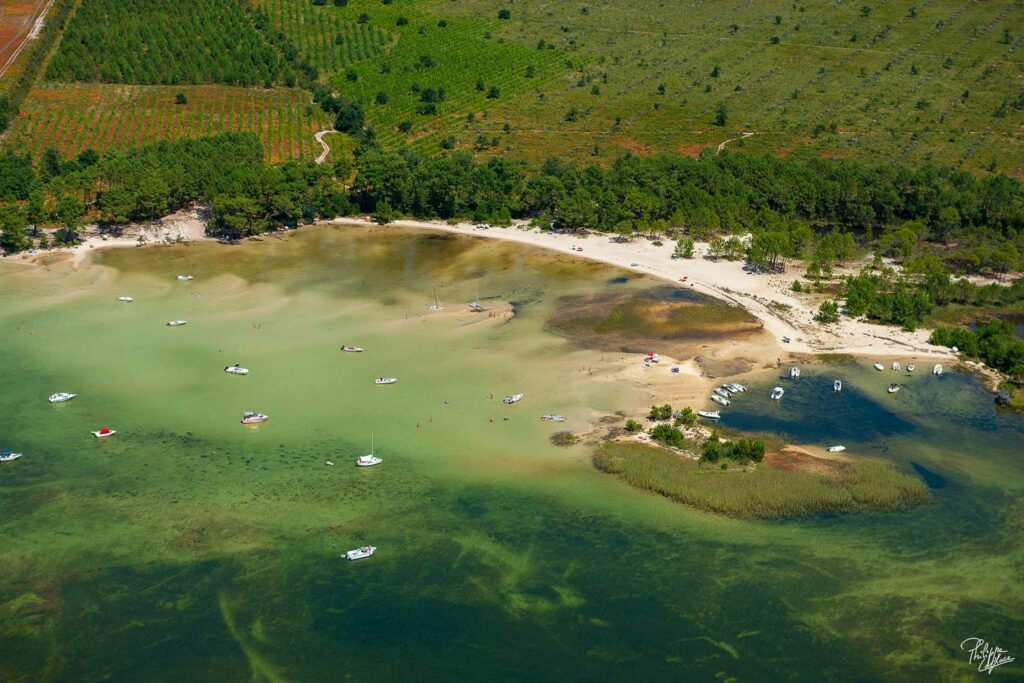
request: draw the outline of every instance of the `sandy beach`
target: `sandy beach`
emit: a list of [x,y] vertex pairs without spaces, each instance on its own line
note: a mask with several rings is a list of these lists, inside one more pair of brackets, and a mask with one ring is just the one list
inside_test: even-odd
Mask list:
[[[813,321],[819,298],[812,295],[799,296],[790,290],[791,282],[803,272],[795,266],[784,273],[756,273],[745,270],[743,261],[707,260],[708,243],[696,243],[693,259],[672,259],[674,243],[667,239],[660,247],[644,237],[621,242],[608,235],[592,234],[585,236],[545,232],[523,225],[479,229],[468,223],[451,224],[435,221],[397,220],[387,226],[378,226],[367,217],[357,218],[338,218],[322,224],[374,227],[385,230],[389,227],[431,230],[515,242],[604,263],[665,280],[726,301],[747,311],[762,323],[766,332],[777,341],[778,348],[770,353],[817,354],[846,354],[864,356],[919,356],[951,360],[956,357],[947,349],[928,344],[929,330],[907,331],[846,318],[827,326]],[[103,248],[138,246],[157,243],[186,242],[205,239],[205,223],[196,211],[174,213],[153,224],[129,226],[118,235],[103,234],[93,228],[86,231],[82,243],[72,248],[52,250],[41,254],[68,254],[77,268],[91,251]],[[22,262],[39,262],[40,254],[23,257]]]

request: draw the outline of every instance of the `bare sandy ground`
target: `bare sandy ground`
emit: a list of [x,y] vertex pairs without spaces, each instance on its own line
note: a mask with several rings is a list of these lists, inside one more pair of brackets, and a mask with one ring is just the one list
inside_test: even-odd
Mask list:
[[[820,354],[833,353],[874,356],[902,356],[911,355],[951,359],[955,357],[947,349],[928,344],[928,330],[919,330],[912,333],[890,327],[845,319],[829,326],[814,322],[814,304],[798,297],[788,289],[799,271],[779,274],[745,272],[742,262],[714,261],[704,258],[709,246],[705,243],[697,243],[694,259],[672,259],[674,244],[669,240],[659,247],[644,238],[620,243],[605,235],[578,236],[550,233],[521,226],[480,230],[472,225],[400,220],[389,225],[404,228],[427,229],[516,242],[606,263],[666,280],[727,301],[743,308],[761,321],[766,329],[780,344],[780,350],[792,353]],[[366,219],[340,218],[330,222],[335,224],[365,226],[374,224]],[[781,344],[782,337],[789,337],[790,343]]]

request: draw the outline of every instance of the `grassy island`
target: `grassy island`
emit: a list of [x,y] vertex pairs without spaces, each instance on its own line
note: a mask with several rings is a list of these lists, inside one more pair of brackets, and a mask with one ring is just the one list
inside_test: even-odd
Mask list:
[[916,478],[879,459],[836,460],[786,453],[769,455],[755,468],[725,470],[682,457],[671,450],[641,444],[610,441],[598,447],[593,454],[593,463],[599,470],[613,474],[633,486],[653,492],[702,510],[740,518],[784,518],[826,512],[895,511],[926,502],[931,497],[925,484]]

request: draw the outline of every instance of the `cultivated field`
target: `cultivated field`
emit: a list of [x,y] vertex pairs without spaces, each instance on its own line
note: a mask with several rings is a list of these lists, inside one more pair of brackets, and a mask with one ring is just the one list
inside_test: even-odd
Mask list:
[[[314,138],[315,131],[330,127],[330,121],[318,107],[311,106],[308,92],[295,89],[250,89],[216,86],[167,87],[80,84],[68,85],[47,84],[33,89],[4,139],[4,146],[20,153],[28,152],[37,157],[48,148],[55,148],[67,157],[89,148],[100,150],[137,146],[165,139],[192,137],[226,131],[253,131],[259,133],[270,160],[314,159],[321,150]],[[187,104],[175,104],[177,92],[186,94]]]
[[47,5],[49,0],[1,0],[0,5],[0,76],[14,75],[11,70],[16,66],[19,50],[31,32],[36,21]]
[[[238,10],[280,54],[283,75],[302,72],[301,61],[317,69],[319,80],[345,97],[364,102],[367,122],[385,147],[409,146],[421,154],[456,148],[540,161],[552,156],[603,163],[628,151],[640,154],[673,151],[694,155],[721,145],[777,154],[808,153],[826,157],[941,163],[1023,176],[1024,164],[1024,15],[1019,0],[954,1],[950,0],[734,0],[653,5],[634,0],[570,3],[486,0],[354,0],[316,4],[309,0],[251,0],[256,12]],[[205,117],[222,115],[241,128],[252,125],[268,136],[266,119],[287,118],[287,132],[275,133],[274,158],[297,156],[308,143],[299,139],[305,104],[282,104],[281,96],[254,91],[241,98],[255,107],[268,100],[276,104],[261,115],[249,108],[209,110],[201,93],[187,107],[158,113],[138,101],[164,101],[168,91],[88,87],[51,83],[34,91],[6,144],[78,149],[213,129]],[[164,71],[147,65],[143,50],[125,62],[93,56],[88,64],[51,65],[49,75],[79,79],[116,66],[126,82],[160,78]],[[174,12],[194,18],[198,7],[222,8],[224,0],[205,0],[197,5],[154,0],[133,0],[134,4],[159,6],[168,15],[145,20],[145,35],[160,36],[153,26],[174,26]],[[110,137],[96,132],[113,117],[145,121],[145,133]],[[220,80],[230,67],[196,57],[194,73]],[[40,141],[34,134],[59,117],[62,139]],[[244,60],[235,63],[230,78],[247,73]],[[91,39],[128,43],[97,32]],[[76,111],[76,96],[91,97]],[[290,153],[279,140],[292,140]],[[111,0],[84,0],[98,6]]]

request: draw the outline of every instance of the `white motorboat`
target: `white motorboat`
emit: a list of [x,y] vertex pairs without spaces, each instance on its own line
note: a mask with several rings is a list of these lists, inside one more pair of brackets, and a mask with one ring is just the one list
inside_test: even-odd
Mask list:
[[118,297],[117,301],[122,302],[132,302],[134,301],[133,297],[127,296],[121,296],[123,297]]
[[92,434],[97,438],[106,438],[115,435],[117,430],[113,430],[106,427],[104,427],[96,431],[93,431]]
[[710,398],[717,403],[721,405],[726,407],[731,404],[729,400],[720,396],[716,394],[712,394]]
[[894,361],[891,367],[893,371],[899,371],[902,369],[900,363]]
[[738,391],[742,393],[747,391],[747,389],[744,385],[737,383],[730,383],[729,387],[730,386],[735,387]]
[[328,466],[335,466],[335,463],[332,461],[328,460],[324,463]]
[[182,320],[174,320],[166,322],[166,326],[173,327],[186,325],[188,321]]
[[796,367],[792,367],[790,371],[790,378],[795,379],[800,377],[800,369]]
[[874,363],[874,368],[879,371],[880,371],[884,370],[884,366],[880,363]]
[[941,364],[937,364],[933,367],[932,372],[932,374],[937,376],[942,374],[943,372],[943,367]]
[[733,395],[740,393],[739,389],[736,385],[729,383],[721,385],[721,388],[727,391]]
[[242,424],[255,424],[263,422],[269,419],[269,416],[264,414],[247,411],[243,414],[241,421]]
[[842,445],[834,445],[836,446],[832,446],[827,449],[828,452],[841,452],[846,450],[846,447]]
[[367,558],[373,555],[377,549],[375,546],[363,546],[346,552],[343,557],[348,560],[358,560]]
[[519,402],[524,396],[523,392],[518,394],[508,395],[503,399],[503,403],[510,405]]
[[912,372],[914,371],[916,366],[913,364],[909,364],[905,367],[907,372]]
[[175,278],[179,281],[190,281],[194,279],[194,276],[190,275],[179,275]]
[[16,453],[10,450],[4,450],[0,452],[0,462],[11,462],[18,459],[24,455],[21,453]]
[[340,347],[342,351],[349,352],[359,353],[364,351],[364,349],[360,347],[345,345]]
[[833,385],[835,393],[836,392],[841,392],[842,390],[842,381],[838,379],[835,379]]
[[388,378],[382,377],[375,380],[374,381],[376,385],[387,385],[396,383],[398,381],[397,378]]
[[552,414],[544,415],[540,418],[544,421],[563,422],[566,420],[566,417],[562,415]]
[[377,465],[381,463],[382,459],[374,455],[374,443],[373,434],[371,431],[371,450],[369,454],[358,457],[356,461],[356,465],[362,467],[368,467]]
[[75,393],[58,392],[49,396],[47,400],[51,403],[57,403],[69,401],[75,398],[78,395]]
[[442,311],[446,309],[440,304],[436,291],[436,286],[432,285],[433,289],[434,299],[434,303],[428,307],[429,310],[436,311]]
[[250,373],[249,369],[242,367],[238,364],[237,364],[223,368],[226,373],[237,375],[246,375]]
[[891,394],[898,392],[900,390],[900,386],[897,384],[893,383],[888,387],[887,392]]
[[720,411],[712,411],[698,410],[696,415],[709,419],[720,419]]
[[727,390],[721,387],[715,387],[713,390],[715,394],[724,398],[729,398],[730,394]]
[[772,392],[770,396],[771,400],[780,400],[784,394],[784,389],[781,387],[775,387]]

